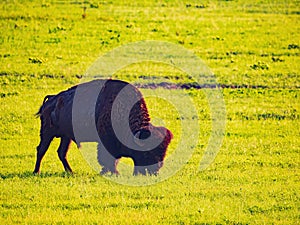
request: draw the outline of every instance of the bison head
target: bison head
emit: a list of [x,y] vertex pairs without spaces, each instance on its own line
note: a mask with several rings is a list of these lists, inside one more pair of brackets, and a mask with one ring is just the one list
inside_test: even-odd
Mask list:
[[135,161],[134,175],[142,174],[143,175],[149,174],[150,175],[157,175],[160,169],[163,165],[164,159],[166,154],[167,148],[170,142],[173,137],[171,131],[164,127],[156,127],[150,124],[146,127],[144,127],[137,131],[134,136],[134,142],[143,150],[137,151],[133,160]]

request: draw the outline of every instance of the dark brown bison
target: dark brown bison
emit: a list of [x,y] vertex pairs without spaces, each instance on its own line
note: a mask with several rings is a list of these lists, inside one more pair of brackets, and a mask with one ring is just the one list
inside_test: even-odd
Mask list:
[[131,157],[134,163],[134,175],[141,174],[157,174],[162,165],[166,154],[167,148],[173,136],[171,132],[167,128],[154,126],[150,123],[150,119],[144,98],[137,88],[126,82],[118,80],[96,80],[85,83],[73,87],[56,95],[50,95],[46,96],[37,114],[41,118],[40,143],[37,148],[37,158],[34,173],[39,173],[41,161],[54,137],[59,137],[61,140],[57,152],[66,172],[73,172],[66,157],[71,140],[74,141],[79,148],[81,142],[98,142],[98,161],[102,168],[101,174],[109,173],[118,174],[117,167],[118,160],[122,157]]

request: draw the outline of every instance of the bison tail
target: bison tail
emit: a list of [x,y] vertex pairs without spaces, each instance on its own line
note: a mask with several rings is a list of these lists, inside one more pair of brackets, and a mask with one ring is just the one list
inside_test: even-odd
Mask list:
[[49,95],[45,96],[44,101],[43,99],[43,104],[50,99],[56,96],[57,95]]
[[37,113],[35,113],[35,117],[37,118],[40,117],[44,108],[44,104],[52,98],[56,96],[57,95],[47,95],[43,100],[43,101],[42,105]]

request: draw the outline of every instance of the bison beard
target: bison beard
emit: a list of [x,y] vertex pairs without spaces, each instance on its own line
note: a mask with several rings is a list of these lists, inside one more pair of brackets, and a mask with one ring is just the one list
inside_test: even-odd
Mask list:
[[[37,158],[34,173],[39,173],[41,161],[54,137],[59,137],[61,140],[58,150],[58,156],[67,172],[73,172],[67,160],[67,153],[71,141],[74,141],[79,147],[81,142],[91,141],[98,142],[98,161],[102,168],[101,174],[111,173],[118,174],[117,167],[118,162],[121,157],[131,157],[134,163],[134,175],[141,174],[157,174],[163,163],[169,143],[173,137],[172,133],[167,128],[154,126],[150,123],[150,119],[146,105],[141,93],[132,85],[126,82],[118,80],[97,80],[78,85],[71,88],[56,95],[49,95],[45,97],[44,101],[37,115],[41,118],[40,143],[37,149]],[[95,93],[94,90],[97,90],[96,103],[88,103],[92,101],[87,93],[91,92]],[[81,97],[79,107],[73,102],[79,103],[76,97],[76,91],[84,93]],[[92,133],[92,129],[96,124],[96,135]],[[127,126],[123,126],[126,121]]]

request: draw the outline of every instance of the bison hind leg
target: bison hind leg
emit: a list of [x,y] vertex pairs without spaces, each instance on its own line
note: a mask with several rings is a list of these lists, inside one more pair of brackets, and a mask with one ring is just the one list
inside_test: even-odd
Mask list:
[[54,137],[49,135],[42,134],[41,137],[40,143],[37,147],[37,152],[35,168],[33,173],[35,174],[39,174],[40,172],[40,170],[41,162],[45,154],[48,149],[50,144],[52,141]]
[[98,157],[98,162],[102,167],[102,169],[100,173],[101,175],[110,174],[108,173],[112,174],[119,175],[119,173],[117,169],[118,161],[119,163],[119,158],[116,158],[107,151],[102,144],[99,143],[98,146],[98,152],[97,159]]
[[61,137],[61,141],[58,150],[57,150],[59,158],[61,161],[63,165],[66,172],[69,173],[73,173],[73,172],[67,160],[67,153],[69,148],[70,142],[71,144],[71,139],[67,137]]

